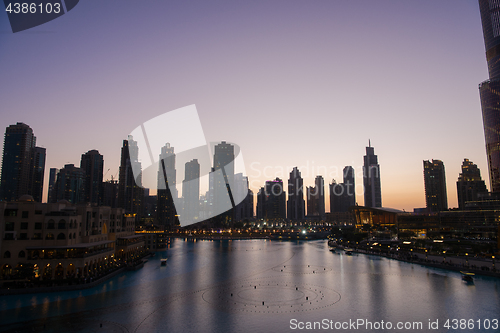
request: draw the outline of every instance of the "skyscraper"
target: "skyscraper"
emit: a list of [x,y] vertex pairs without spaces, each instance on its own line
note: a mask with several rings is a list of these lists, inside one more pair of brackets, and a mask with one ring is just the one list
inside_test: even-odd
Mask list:
[[284,191],[283,182],[281,179],[277,178],[274,180],[266,181],[264,192],[264,201],[265,199],[264,206],[263,217],[269,220],[282,219],[286,219],[286,192]]
[[459,208],[463,210],[466,206],[466,202],[473,201],[479,201],[481,194],[487,194],[487,189],[484,180],[481,179],[480,171],[478,167],[470,161],[468,159],[464,159],[461,169],[462,171],[458,178],[457,185],[457,191]]
[[36,202],[41,202],[43,195],[43,188],[45,167],[46,155],[46,149],[41,147],[33,147],[31,155],[31,166],[30,184],[31,194]]
[[[162,147],[159,157],[159,163],[157,193],[157,219],[160,224],[168,228],[174,227],[176,223],[176,218],[177,212],[174,203],[174,195],[177,200],[176,181],[176,168],[175,166],[176,156],[174,152],[174,147],[170,147],[170,143],[166,143],[166,145]],[[164,173],[167,176],[165,181]]]
[[303,180],[300,172],[297,167],[294,167],[290,174],[288,182],[288,191],[287,214],[287,218],[292,221],[299,221],[304,219],[305,215],[305,205],[303,189]]
[[339,212],[347,212],[351,206],[355,206],[355,177],[354,168],[351,166],[346,166],[343,170],[343,183],[338,183],[338,185],[334,179],[330,185],[330,212],[334,213]]
[[56,168],[50,168],[49,175],[48,194],[47,202],[51,203],[56,202],[55,196],[54,187],[56,180],[58,169]]
[[423,161],[424,171],[424,178],[426,202],[427,209],[431,212],[438,212],[448,210],[445,171],[444,165],[442,161],[433,159],[432,162],[425,160]]
[[197,159],[193,159],[185,164],[185,178],[182,185],[183,208],[183,212],[184,216],[183,219],[193,223],[197,221],[199,217],[200,203],[200,197],[199,193],[200,189],[200,165]]
[[237,198],[245,198],[239,203],[234,207],[235,213],[235,221],[241,221],[245,219],[249,219],[253,217],[253,193],[248,187],[248,178],[241,173],[237,173],[234,177],[234,184],[232,188],[232,193],[234,193]]
[[86,202],[97,204],[102,204],[103,200],[102,196],[103,188],[103,173],[104,163],[103,156],[96,150],[91,150],[81,156],[80,168],[85,172],[85,184],[84,197]]
[[[141,168],[141,163],[137,160],[138,156],[138,149],[137,142],[133,140],[132,136],[129,136],[128,140],[123,140],[123,145],[121,151],[121,160],[119,170],[118,206],[125,209],[127,213],[133,213],[137,214],[138,218],[142,211],[142,205],[144,194],[143,188],[141,186],[142,184],[140,172]],[[138,170],[139,176],[135,180],[133,170]]]
[[[223,176],[225,183],[216,180],[214,187],[214,199],[217,203],[217,201],[226,200],[228,191],[230,191],[230,187],[229,185],[233,183],[234,177],[234,167],[233,162],[235,157],[234,152],[234,146],[223,141],[221,143],[215,146],[214,161],[214,171],[222,170]],[[217,177],[218,180],[222,178]]]
[[235,157],[234,146],[223,141],[214,147],[214,164],[213,168],[214,176],[212,180],[213,182],[213,206],[215,212],[224,211],[219,217],[220,221],[223,223],[231,222],[233,219],[234,210],[232,209],[235,205],[231,187],[234,181],[234,161]]
[[491,188],[492,192],[500,192],[500,113],[497,106],[500,105],[500,1],[494,0],[479,0],[480,11],[486,52],[486,59],[488,64],[489,80],[483,82],[479,85],[485,137],[486,150],[488,163]]
[[41,201],[42,197],[43,179],[45,163],[45,148],[36,147],[36,139],[31,128],[26,124],[18,122],[16,125],[11,125],[6,128],[4,140],[2,167],[2,172],[0,182],[0,200],[9,201],[17,200],[21,196],[25,194],[32,195],[35,201]]
[[374,150],[369,140],[369,145],[366,149],[366,154],[364,157],[363,175],[364,191],[364,206],[369,207],[382,207],[381,192],[380,169],[378,162],[378,157],[374,154]]
[[315,179],[315,187],[306,187],[307,201],[307,216],[320,216],[321,220],[325,218],[325,209],[324,186],[324,181],[322,176],[317,176]]
[[66,200],[71,203],[75,204],[80,203],[85,201],[84,192],[85,172],[80,168],[76,167],[72,164],[66,164],[63,168],[59,170],[55,184],[53,189],[56,202],[60,200]]

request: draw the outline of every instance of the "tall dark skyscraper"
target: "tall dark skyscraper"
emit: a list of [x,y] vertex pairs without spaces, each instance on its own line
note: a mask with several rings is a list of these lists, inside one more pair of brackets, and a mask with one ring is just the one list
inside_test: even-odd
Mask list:
[[486,59],[488,64],[489,80],[483,82],[479,85],[485,137],[486,151],[487,155],[491,188],[492,192],[500,192],[500,113],[499,109],[500,101],[500,1],[494,0],[479,0],[480,9],[483,31],[486,53]]
[[128,140],[124,140],[121,152],[121,161],[119,169],[119,181],[118,202],[118,206],[125,209],[127,213],[136,213],[138,217],[142,212],[142,204],[144,197],[144,192],[142,187],[141,175],[135,180],[133,170],[141,170],[141,163],[137,160],[138,156],[138,148],[137,143],[130,135]]
[[16,125],[10,125],[5,131],[2,166],[2,171],[0,183],[0,200],[9,201],[17,200],[21,196],[25,194],[32,195],[35,201],[42,201],[42,195],[43,181],[45,162],[45,148],[36,147],[36,139],[31,128],[26,124],[18,122]]
[[54,190],[54,187],[56,180],[58,169],[56,168],[50,168],[49,174],[48,193],[47,202],[52,203],[52,202],[56,202]]
[[426,202],[427,209],[431,212],[436,212],[448,210],[447,196],[445,172],[443,161],[433,159],[432,162],[425,160],[423,161],[424,171],[424,179]]
[[[160,225],[162,225],[168,229],[174,227],[176,223],[176,218],[177,212],[174,203],[174,195],[177,200],[176,181],[176,156],[174,152],[174,147],[170,147],[170,143],[166,143],[166,145],[162,147],[159,157],[158,182],[157,193],[157,219]],[[167,179],[165,182],[164,171]]]
[[248,178],[241,173],[237,173],[234,177],[234,184],[232,188],[232,193],[234,193],[237,198],[245,198],[239,203],[234,207],[235,213],[235,221],[241,221],[247,219],[253,218],[253,193],[248,187]]
[[234,182],[234,161],[235,157],[234,146],[223,141],[214,147],[214,161],[213,172],[215,173],[213,179],[213,205],[216,211],[226,211],[218,216],[222,223],[232,222],[234,215],[234,203],[231,186]]
[[354,206],[356,202],[355,195],[355,174],[353,166],[346,166],[343,170],[343,183],[336,183],[334,179],[331,185],[330,183],[330,212],[347,212],[351,206]]
[[30,182],[31,194],[36,202],[42,202],[43,192],[44,175],[45,169],[46,153],[46,149],[41,147],[35,147],[32,149],[31,160],[31,169]]
[[290,174],[288,182],[288,191],[287,214],[287,218],[292,221],[299,221],[305,219],[305,205],[303,189],[303,180],[300,172],[297,167],[294,167]]
[[307,216],[320,216],[321,220],[325,218],[325,208],[324,185],[324,180],[322,176],[317,176],[315,179],[315,187],[306,187],[307,201]]
[[366,149],[366,154],[364,157],[363,175],[364,185],[364,206],[369,207],[382,207],[381,192],[380,169],[378,162],[378,157],[374,154],[374,150],[369,141],[369,145]]
[[264,205],[263,218],[267,218],[269,220],[286,219],[286,192],[284,191],[283,182],[281,179],[277,178],[274,180],[266,181],[264,192],[265,193],[264,200],[265,200]]
[[185,164],[185,178],[182,185],[183,209],[183,220],[186,220],[190,222],[195,222],[199,219],[200,201],[200,165],[197,159],[193,159]]
[[59,170],[53,191],[54,191],[55,202],[62,200],[66,200],[71,203],[75,204],[80,203],[85,201],[84,195],[85,191],[84,192],[85,172],[80,168],[76,167],[72,164],[67,164],[63,168]]
[[86,202],[98,204],[102,204],[103,200],[102,196],[103,188],[103,173],[104,163],[103,156],[96,150],[91,150],[81,156],[81,160],[80,167],[85,173],[85,189],[84,193],[85,201]]
[[233,162],[235,157],[234,152],[234,146],[223,141],[221,143],[215,146],[214,161],[214,171],[223,170],[223,174],[225,183],[220,182],[216,181],[214,185],[215,195],[214,201],[226,200],[228,191],[228,185],[233,183],[234,177],[234,167]]
[[487,195],[487,189],[484,180],[482,180],[479,168],[477,166],[467,159],[464,159],[461,169],[462,171],[458,178],[457,185],[457,192],[458,198],[459,208],[463,210],[466,206],[466,202],[473,201],[478,201],[482,195]]

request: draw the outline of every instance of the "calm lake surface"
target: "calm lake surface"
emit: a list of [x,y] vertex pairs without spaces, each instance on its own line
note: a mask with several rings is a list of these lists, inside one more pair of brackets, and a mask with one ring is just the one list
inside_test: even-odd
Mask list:
[[[463,282],[459,273],[426,267],[368,255],[346,255],[342,252],[333,253],[329,251],[326,241],[286,242],[263,240],[199,241],[172,238],[169,249],[157,253],[139,271],[122,273],[95,288],[78,291],[27,295],[0,296],[0,331],[15,332],[272,332],[309,331],[317,321],[315,331],[362,332],[500,332],[494,321],[500,319],[500,279],[476,276],[473,285]],[[453,327],[453,319],[474,320],[467,322],[470,328],[460,329],[460,321]],[[408,330],[395,329],[398,322],[404,325],[417,325]],[[169,258],[166,266],[160,266],[160,258]],[[437,325],[437,329],[429,329],[429,320]],[[443,327],[448,318],[451,329]],[[354,330],[353,321],[360,324]]]

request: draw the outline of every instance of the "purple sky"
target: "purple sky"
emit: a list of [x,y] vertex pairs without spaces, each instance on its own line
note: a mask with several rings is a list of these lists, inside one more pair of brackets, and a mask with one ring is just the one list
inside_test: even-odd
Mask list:
[[[445,163],[450,207],[457,207],[456,182],[463,158],[468,158],[478,165],[489,186],[478,84],[488,78],[478,5],[476,0],[256,1],[101,1],[81,1],[72,11],[58,19],[27,31],[11,34],[6,13],[0,14],[0,130],[21,120],[32,127],[39,145],[47,148],[46,172],[51,167],[61,168],[66,162],[79,165],[81,153],[97,148],[104,156],[106,176],[117,175],[122,141],[137,126],[155,116],[191,104],[196,104],[208,141],[226,140],[240,145],[254,192],[268,179],[278,176],[287,180],[292,166],[300,166],[306,185],[313,185],[317,173],[322,174],[327,185],[333,179],[342,180],[334,171],[350,164],[359,172],[369,138],[381,164],[382,206],[409,210],[425,206],[422,159],[441,159]],[[362,194],[358,186],[358,203],[363,204]]]

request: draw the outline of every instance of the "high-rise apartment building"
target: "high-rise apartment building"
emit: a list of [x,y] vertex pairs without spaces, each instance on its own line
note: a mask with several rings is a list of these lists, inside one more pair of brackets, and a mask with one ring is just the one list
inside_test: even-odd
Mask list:
[[366,149],[366,154],[364,157],[363,175],[364,193],[364,206],[369,207],[382,207],[381,190],[380,171],[380,167],[378,163],[378,157],[374,153],[374,147],[371,147],[371,143],[369,141],[369,145]]
[[29,187],[31,190],[30,194],[31,194],[35,202],[42,202],[45,167],[46,155],[46,149],[41,147],[33,147],[31,155],[31,166],[30,183]]
[[45,162],[46,153],[45,148],[36,147],[36,139],[31,128],[26,124],[18,122],[17,124],[8,126],[5,132],[3,152],[2,169],[0,183],[0,200],[7,201],[14,201],[26,194],[31,195],[35,201],[41,202],[43,185]]
[[286,192],[284,191],[283,182],[281,179],[277,178],[275,180],[267,181],[266,182],[264,190],[264,206],[263,217],[269,220],[282,219],[286,219]]
[[353,166],[346,166],[343,170],[343,183],[337,183],[334,179],[330,185],[330,212],[335,213],[343,213],[348,211],[350,206],[354,206],[356,202],[355,197],[355,174]]
[[56,168],[50,168],[49,174],[48,193],[47,202],[50,203],[56,202],[55,197],[54,191],[54,187],[56,180],[58,169]]
[[80,203],[85,201],[85,190],[84,186],[85,182],[85,173],[83,169],[76,167],[72,164],[66,164],[63,168],[59,170],[56,181],[54,185],[53,191],[54,195],[54,202],[62,200],[66,200],[70,203],[75,204]]
[[325,217],[325,207],[324,184],[324,180],[322,176],[317,176],[315,179],[315,187],[306,187],[307,201],[307,216],[318,216],[322,219],[326,218]]
[[103,175],[104,163],[103,156],[96,150],[90,150],[81,156],[80,168],[85,172],[85,180],[84,197],[85,202],[97,204],[102,204],[103,200],[102,196],[103,188]]
[[426,202],[426,207],[429,212],[439,212],[448,210],[447,196],[445,172],[444,164],[442,161],[433,159],[432,162],[427,160],[423,160],[424,172],[424,178]]
[[234,215],[235,221],[241,221],[245,219],[253,218],[253,192],[249,189],[248,182],[248,178],[241,173],[234,174],[234,183],[232,187],[232,194],[237,198],[245,198],[237,204],[234,208],[235,213]]
[[[134,141],[132,136],[129,136],[128,140],[124,140],[121,152],[121,160],[119,170],[119,181],[118,202],[118,206],[125,209],[127,213],[137,214],[136,217],[140,216],[142,212],[142,204],[144,196],[144,192],[142,186],[141,164],[138,160],[138,146],[136,141]],[[136,172],[139,176],[135,179],[133,170],[136,170]]]
[[468,159],[464,159],[461,168],[462,171],[459,176],[457,183],[457,190],[459,209],[465,209],[467,202],[480,200],[482,195],[487,195],[487,189],[484,180],[482,180],[479,168]]
[[200,165],[197,159],[193,159],[185,164],[185,178],[182,184],[183,210],[182,214],[185,215],[181,218],[185,221],[188,221],[194,224],[199,219],[200,201]]
[[176,161],[176,156],[174,152],[174,147],[171,147],[170,143],[166,143],[166,145],[162,147],[159,157],[159,163],[157,193],[157,212],[156,212],[158,223],[165,227],[170,228],[175,227],[177,211],[174,202],[177,198],[176,183],[176,169],[175,165]]
[[483,119],[486,149],[488,163],[491,188],[492,192],[500,192],[500,114],[498,107],[500,104],[500,1],[496,0],[479,0],[480,11],[486,52],[486,59],[488,64],[489,80],[482,82],[479,86]]
[[287,214],[287,218],[292,221],[299,221],[305,219],[305,205],[303,189],[303,180],[300,172],[297,167],[294,167],[290,174],[288,182],[288,191]]

